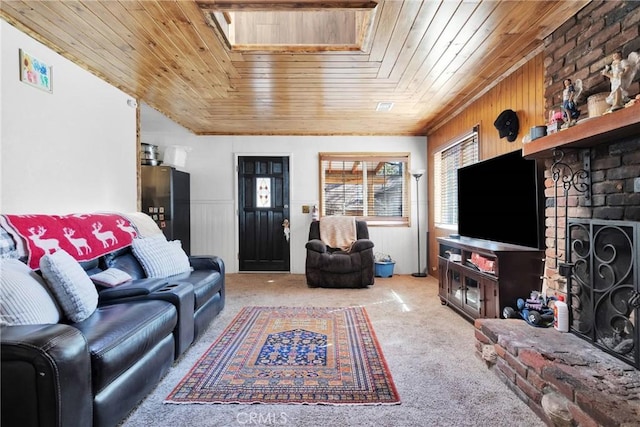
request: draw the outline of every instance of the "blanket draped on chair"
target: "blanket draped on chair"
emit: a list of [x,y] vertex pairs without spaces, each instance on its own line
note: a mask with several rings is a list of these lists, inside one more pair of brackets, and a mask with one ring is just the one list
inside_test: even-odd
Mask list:
[[332,248],[338,248],[346,252],[349,252],[353,244],[357,240],[356,223],[356,217],[340,216],[328,216],[320,218],[320,236],[323,243]]
[[138,234],[130,221],[121,215],[109,213],[89,214],[51,215],[42,214],[32,215],[3,215],[6,222],[12,229],[7,231],[16,233],[22,238],[26,246],[28,257],[28,265],[33,269],[39,269],[40,258],[44,255],[63,249],[79,261],[87,261],[92,260],[114,250],[131,245],[133,238]]

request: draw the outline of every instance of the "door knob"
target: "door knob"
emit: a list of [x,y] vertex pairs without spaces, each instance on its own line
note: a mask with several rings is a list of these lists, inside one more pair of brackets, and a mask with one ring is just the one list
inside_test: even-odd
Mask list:
[[290,237],[290,233],[289,220],[285,218],[282,224],[285,238],[287,241],[288,242]]

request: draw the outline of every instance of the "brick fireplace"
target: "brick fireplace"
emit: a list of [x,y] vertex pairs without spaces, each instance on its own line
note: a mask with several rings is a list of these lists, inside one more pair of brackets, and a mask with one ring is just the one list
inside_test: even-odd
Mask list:
[[[610,81],[601,75],[601,70],[611,59],[612,53],[619,50],[625,59],[631,51],[640,51],[640,2],[592,2],[545,40],[545,94],[547,112],[560,104],[564,79],[582,79],[585,95],[578,102],[582,122],[565,134],[572,138],[573,144],[565,145],[561,135],[550,135],[560,141],[540,159],[545,161],[546,233],[545,269],[543,288],[547,294],[564,295],[570,306],[572,317],[572,332],[635,367],[640,368],[638,309],[638,248],[637,224],[640,219],[640,192],[633,191],[640,174],[640,128],[636,117],[640,112],[613,112],[606,127],[599,127],[603,120],[592,122],[584,102],[589,96],[610,90]],[[618,248],[611,246],[601,233],[593,234],[592,223],[609,231],[631,229],[627,238],[618,239]],[[636,76],[629,93],[640,93],[640,74]],[[630,238],[633,247],[624,259],[623,253]],[[620,125],[633,125],[623,130],[617,127],[617,117],[621,117]],[[566,241],[568,223],[572,224],[570,241]],[[585,251],[585,245],[601,245]],[[613,250],[608,256],[599,252]],[[606,261],[611,257],[615,262]]]
[[[550,149],[544,158],[546,170],[545,192],[546,200],[546,256],[544,285],[552,293],[567,294],[566,281],[559,273],[558,266],[566,260],[566,223],[565,218],[627,221],[640,221],[640,193],[634,192],[634,179],[640,177],[640,132],[632,130],[621,137],[615,132],[599,134],[597,141],[583,144],[577,148],[558,147],[562,165],[566,165],[557,172],[553,168],[558,159]],[[640,52],[640,2],[631,1],[613,2],[594,1],[545,39],[545,85],[546,113],[560,106],[564,79],[582,80],[584,88],[578,107],[582,113],[580,119],[586,121],[576,126],[589,126],[586,100],[589,96],[610,91],[610,81],[600,74],[605,65],[611,62],[611,53],[621,50],[625,59],[631,51]],[[640,73],[638,73],[629,91],[632,95],[640,92]],[[566,177],[572,178],[573,184],[566,195],[562,192]],[[559,182],[554,182],[554,172],[560,173]],[[579,172],[587,169],[587,179]],[[582,183],[586,183],[589,191],[583,191]]]
[[[640,370],[633,367],[638,365],[638,316],[640,309],[634,297],[638,290],[640,193],[634,192],[634,180],[640,176],[640,104],[593,120],[593,126],[606,130],[593,135],[587,121],[556,136],[552,135],[538,140],[542,144],[555,141],[565,144],[547,153],[539,152],[546,164],[546,224],[545,285],[547,294],[563,294],[569,296],[571,315],[571,333],[561,333],[552,328],[535,328],[518,319],[476,319],[477,354],[499,377],[549,425],[566,426],[623,426],[640,425]],[[567,224],[570,229],[570,239],[565,239]],[[567,265],[571,267],[568,272],[562,271]]]
[[[631,130],[632,136],[610,138],[607,132],[599,136],[604,142],[588,148],[554,150],[552,159],[547,159],[546,201],[547,241],[545,279],[546,294],[561,294],[566,296],[571,312],[571,332],[635,367],[640,368],[638,309],[640,305],[640,294],[638,264],[639,251],[638,222],[640,218],[640,193],[634,191],[635,180],[640,176],[640,134],[640,126],[636,125],[639,131]],[[640,116],[640,108],[634,106],[632,110]],[[615,126],[615,112],[610,117]],[[565,239],[569,225],[569,240]],[[588,122],[576,126],[588,126]]]
[[[607,119],[588,118],[587,97],[610,90],[610,82],[600,74],[614,51],[621,50],[625,59],[631,51],[640,52],[640,2],[598,2],[590,4],[544,40],[546,116],[560,105],[564,78],[582,79],[585,90],[579,104],[582,122],[571,128],[524,145],[525,156],[530,143],[545,146],[533,156],[545,164],[545,207],[546,243],[543,289],[547,295],[564,295],[571,305],[572,333],[564,334],[550,328],[535,328],[515,319],[479,319],[475,322],[478,356],[524,401],[549,425],[614,426],[640,425],[640,327],[639,248],[640,192],[633,191],[640,174],[640,105],[612,113]],[[640,92],[640,72],[629,91],[632,95]],[[571,238],[565,240],[569,226]],[[585,244],[592,246],[585,252]]]

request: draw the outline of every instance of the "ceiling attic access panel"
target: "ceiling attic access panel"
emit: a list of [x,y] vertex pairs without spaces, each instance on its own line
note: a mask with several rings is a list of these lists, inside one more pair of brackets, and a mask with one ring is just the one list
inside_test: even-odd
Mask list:
[[367,52],[369,47],[369,37],[375,16],[377,3],[372,1],[307,1],[287,2],[229,1],[202,1],[198,3],[208,23],[231,51],[307,52],[330,51],[356,51]]

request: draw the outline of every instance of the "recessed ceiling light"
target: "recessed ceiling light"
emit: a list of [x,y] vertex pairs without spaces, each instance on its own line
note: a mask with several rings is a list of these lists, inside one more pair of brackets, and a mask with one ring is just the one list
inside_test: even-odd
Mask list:
[[383,112],[387,112],[392,110],[394,103],[392,102],[380,102],[377,104],[376,111]]

